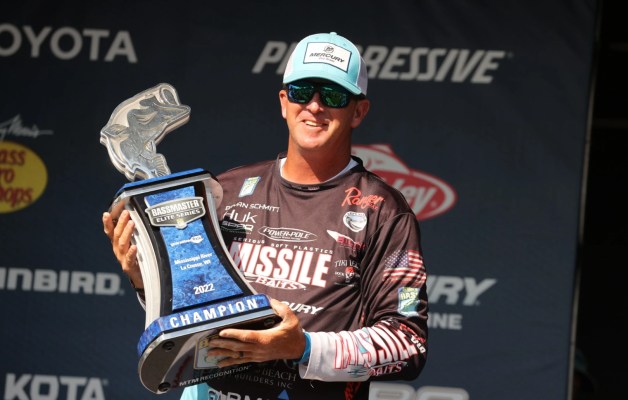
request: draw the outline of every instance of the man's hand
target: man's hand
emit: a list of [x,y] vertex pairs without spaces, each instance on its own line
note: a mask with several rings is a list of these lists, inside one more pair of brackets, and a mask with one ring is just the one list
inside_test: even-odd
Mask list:
[[211,340],[209,344],[211,348],[206,355],[213,357],[227,357],[218,363],[219,368],[251,362],[260,362],[285,359],[300,359],[305,349],[305,337],[299,321],[296,316],[288,306],[272,298],[271,305],[282,321],[270,329],[262,330],[225,329],[219,333],[219,337]]
[[114,221],[110,213],[104,212],[102,218],[104,231],[111,241],[114,253],[119,263],[121,264],[123,272],[130,278],[135,288],[143,288],[141,273],[137,259],[137,247],[131,244],[131,239],[135,223],[131,220],[129,211],[124,210],[117,221]]

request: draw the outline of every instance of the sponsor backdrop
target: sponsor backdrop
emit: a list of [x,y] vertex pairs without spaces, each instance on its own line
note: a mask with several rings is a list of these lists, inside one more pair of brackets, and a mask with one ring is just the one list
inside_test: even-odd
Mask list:
[[[2,305],[0,387],[4,399],[126,399],[153,398],[137,380],[135,346],[143,330],[143,314],[125,277],[120,273],[100,223],[101,215],[126,178],[114,169],[98,136],[118,103],[163,81],[175,86],[183,103],[192,107],[191,122],[166,136],[159,148],[174,172],[201,167],[216,173],[244,163],[272,158],[285,147],[287,135],[278,102],[281,74],[293,44],[314,32],[335,31],[359,44],[368,65],[372,111],[355,134],[355,152],[373,170],[404,193],[421,221],[430,299],[430,359],[424,372],[415,382],[377,383],[371,397],[410,399],[566,399],[568,384],[574,276],[587,124],[588,87],[591,68],[595,0],[519,1],[473,1],[355,2],[321,1],[306,6],[296,2],[211,2],[119,1],[26,1],[5,3],[0,18],[0,219],[0,301]],[[179,391],[161,397],[178,398]]]

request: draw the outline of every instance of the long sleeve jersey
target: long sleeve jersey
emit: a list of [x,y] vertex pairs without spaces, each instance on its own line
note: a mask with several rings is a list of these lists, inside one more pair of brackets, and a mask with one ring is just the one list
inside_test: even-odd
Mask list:
[[249,365],[202,385],[187,389],[182,399],[367,399],[369,380],[407,380],[416,378],[425,364],[427,352],[427,318],[426,271],[423,263],[418,222],[410,207],[399,192],[365,169],[358,158],[350,170],[324,183],[313,185],[296,185],[282,178],[280,171],[282,154],[277,160],[236,168],[217,177],[224,190],[223,199],[217,210],[222,234],[232,259],[255,290],[285,303],[294,311],[311,339],[311,352],[308,362],[297,365],[288,360]]

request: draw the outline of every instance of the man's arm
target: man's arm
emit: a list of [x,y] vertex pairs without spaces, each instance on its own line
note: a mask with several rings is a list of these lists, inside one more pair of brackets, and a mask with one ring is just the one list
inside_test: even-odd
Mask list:
[[427,353],[427,312],[426,273],[422,258],[419,227],[414,214],[407,212],[396,216],[382,226],[368,241],[366,251],[360,266],[361,276],[360,283],[362,295],[361,304],[362,328],[353,331],[331,332],[310,332],[311,351],[308,363],[300,366],[300,373],[303,378],[330,381],[364,381],[368,379],[397,380],[410,380],[419,375],[426,361]]

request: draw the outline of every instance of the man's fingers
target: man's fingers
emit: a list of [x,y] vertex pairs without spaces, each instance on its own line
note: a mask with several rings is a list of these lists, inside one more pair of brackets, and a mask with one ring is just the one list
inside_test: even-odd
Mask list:
[[102,218],[102,220],[104,232],[110,239],[111,241],[112,237],[114,228],[113,220],[110,213],[106,212],[104,212]]
[[125,248],[129,247],[131,243],[131,239],[133,234],[134,228],[134,222],[129,220],[126,224],[120,235],[118,239],[118,245]]
[[[219,334],[220,338],[227,339],[231,339],[247,343],[259,343],[259,339],[260,333],[255,331],[242,329],[223,329]],[[212,342],[213,344],[214,340],[218,341],[221,339],[214,339]],[[218,345],[219,348],[223,346]]]
[[130,219],[130,215],[128,211],[124,210],[120,215],[118,221],[115,225],[113,236],[113,240],[115,241],[119,241],[121,236],[123,233]]
[[127,260],[127,264],[132,267],[137,261],[137,246],[132,244],[129,248],[129,250],[126,255]]
[[284,303],[273,298],[270,299],[271,303],[271,306],[275,312],[280,318],[285,319],[285,316],[289,314],[291,311],[289,307]]

